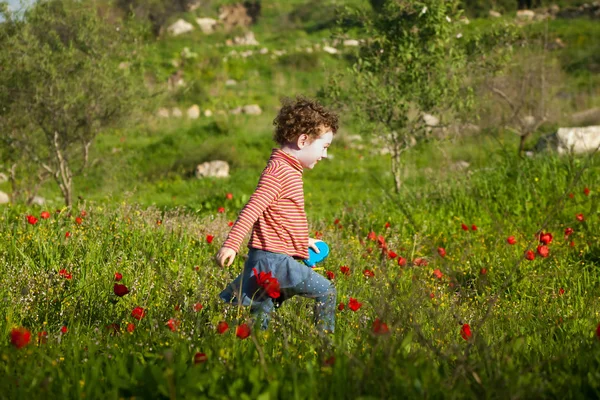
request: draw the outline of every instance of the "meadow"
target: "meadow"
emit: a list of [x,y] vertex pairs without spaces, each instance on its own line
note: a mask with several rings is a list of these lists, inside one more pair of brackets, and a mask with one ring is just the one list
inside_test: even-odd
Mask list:
[[[0,335],[0,399],[54,398],[101,399],[165,398],[273,399],[337,398],[600,398],[600,213],[600,160],[596,154],[574,157],[542,153],[522,158],[517,156],[518,137],[499,127],[421,143],[406,152],[404,182],[401,193],[394,193],[388,155],[367,135],[357,143],[350,136],[361,131],[353,115],[346,115],[329,152],[334,156],[304,174],[304,189],[311,236],[325,240],[333,251],[317,270],[336,284],[338,305],[335,334],[327,335],[313,328],[313,302],[300,298],[289,299],[276,311],[266,332],[254,327],[247,309],[221,303],[217,294],[243,269],[245,246],[230,268],[219,268],[213,259],[241,208],[251,194],[273,146],[270,126],[281,95],[315,95],[326,84],[329,71],[348,67],[346,57],[296,52],[282,58],[234,58],[222,62],[229,49],[215,45],[225,39],[218,33],[209,39],[196,32],[180,38],[163,38],[151,44],[147,68],[166,80],[173,60],[185,46],[207,57],[198,65],[185,67],[192,85],[169,98],[166,105],[186,107],[195,102],[212,111],[257,102],[265,110],[261,116],[217,114],[193,121],[144,115],[143,121],[100,135],[91,150],[91,167],[74,182],[79,201],[70,209],[62,205],[58,190],[50,182],[39,189],[48,202],[44,206],[15,204],[0,207]],[[597,106],[600,83],[592,71],[597,23],[583,20],[574,25],[556,20],[549,30],[571,44],[555,55],[562,63],[571,96],[562,104],[567,111],[578,105]],[[304,47],[329,40],[323,13],[311,14],[309,5],[294,24],[280,17],[298,9],[302,2],[271,3],[263,8],[263,18],[253,30],[268,49]],[[197,180],[192,174],[196,163],[217,158],[231,162],[231,178]],[[528,144],[562,123],[559,119],[541,127]],[[238,86],[224,86],[226,78],[238,79]],[[468,161],[468,169],[456,168],[457,161]],[[472,26],[485,25],[486,20],[474,20]]]

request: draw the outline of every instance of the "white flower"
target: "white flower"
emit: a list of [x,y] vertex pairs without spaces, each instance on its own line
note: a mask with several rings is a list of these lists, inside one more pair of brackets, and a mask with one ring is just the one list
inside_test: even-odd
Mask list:
[[457,39],[459,39],[463,36],[462,33],[458,33],[456,36]]
[[451,22],[451,20],[449,16],[444,17],[446,18],[447,22]]
[[427,6],[424,6],[422,10],[420,15],[422,15],[426,13],[428,9]]

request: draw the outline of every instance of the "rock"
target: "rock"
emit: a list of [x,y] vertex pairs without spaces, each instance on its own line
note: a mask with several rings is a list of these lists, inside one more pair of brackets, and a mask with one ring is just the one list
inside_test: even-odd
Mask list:
[[0,173],[0,184],[3,183],[7,182],[8,180],[8,176],[4,173]]
[[536,14],[535,13],[534,11],[530,10],[518,10],[516,14],[517,19],[526,21],[530,21],[534,19]]
[[571,121],[572,121],[574,125],[585,126],[597,124],[600,124],[600,107],[595,107],[597,108],[593,108],[574,113],[571,117]]
[[46,204],[46,200],[42,197],[38,196],[34,196],[31,202],[33,204],[37,205],[42,206]]
[[226,86],[233,86],[237,85],[237,81],[232,79],[228,79],[225,83]]
[[461,160],[455,162],[450,165],[450,169],[454,171],[463,171],[469,168],[470,164],[467,161]]
[[348,39],[343,41],[343,45],[349,47],[356,47],[360,44],[358,40],[354,39]]
[[230,114],[234,115],[238,115],[242,113],[242,107],[240,106],[241,107],[237,107],[231,110],[230,109]]
[[324,46],[322,50],[330,54],[337,54],[338,52],[338,50],[336,48],[328,46]]
[[168,109],[166,108],[159,108],[157,112],[157,116],[161,118],[168,118],[170,115],[170,113]]
[[243,113],[250,115],[258,115],[262,114],[262,110],[259,105],[253,104],[249,105],[247,105],[242,108]]
[[206,109],[205,111],[204,109],[204,116],[207,117],[211,117],[213,114],[211,110],[210,109]]
[[229,176],[229,165],[226,161],[218,160],[201,163],[196,168],[195,175],[198,179],[208,177],[225,178]]
[[201,30],[204,34],[211,34],[215,32],[216,24],[217,26],[218,21],[212,18],[197,18],[196,21]]
[[5,204],[10,203],[10,199],[9,195],[4,192],[0,191],[0,204]]
[[243,4],[239,3],[235,4],[225,5],[220,8],[219,13],[219,19],[223,24],[226,30],[230,31],[234,28],[239,27],[246,28],[256,21],[257,18],[260,13],[260,4],[252,4],[248,3],[248,7]]
[[265,54],[266,54],[270,51],[266,48],[264,47],[260,49],[259,53],[264,55]]
[[177,21],[167,28],[167,31],[174,36],[177,36],[181,34],[189,32],[194,30],[194,26],[191,24],[182,19],[177,20]]
[[560,11],[560,7],[558,5],[554,4],[552,4],[549,8],[548,10],[550,14],[555,15],[559,13]]
[[181,109],[174,107],[171,112],[171,115],[174,117],[179,118],[183,116]]
[[489,16],[492,18],[499,18],[503,15],[502,14],[496,11],[492,10],[489,11]]
[[200,114],[200,109],[198,105],[194,105],[187,109],[187,115],[189,119],[195,119],[199,118]]
[[256,46],[260,44],[256,39],[254,34],[252,31],[248,31],[244,36],[239,37],[235,37],[233,40],[233,44],[240,45],[252,46]]
[[430,127],[434,127],[439,125],[439,118],[427,113],[423,113],[422,117],[426,125]]
[[583,154],[593,152],[600,146],[600,126],[590,126],[588,127],[581,127],[559,128],[557,132],[543,137],[539,140],[535,147],[537,151],[548,150],[554,150],[561,154]]

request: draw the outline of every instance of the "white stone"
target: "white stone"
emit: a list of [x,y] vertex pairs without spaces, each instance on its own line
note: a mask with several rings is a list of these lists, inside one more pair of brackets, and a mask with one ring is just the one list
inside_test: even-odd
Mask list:
[[37,205],[42,206],[46,204],[46,200],[42,197],[38,196],[34,196],[34,197],[32,200],[32,204],[33,204]]
[[427,113],[424,113],[422,116],[424,121],[427,126],[432,127],[438,126],[440,121],[439,122],[439,118]]
[[157,116],[161,118],[168,118],[170,115],[170,113],[168,109],[166,108],[159,108],[157,112]]
[[237,85],[237,81],[233,79],[228,79],[225,83],[226,86],[233,86]]
[[521,20],[532,20],[535,16],[535,12],[531,10],[520,10],[516,12],[516,17]]
[[205,111],[204,109],[204,116],[207,117],[211,117],[213,114],[211,110],[210,109],[206,109]]
[[260,49],[259,53],[262,54],[266,54],[270,51],[266,48],[264,47]]
[[252,105],[247,105],[242,108],[242,110],[245,114],[252,115],[258,115],[262,114],[262,110],[259,105],[255,104],[250,104]]
[[174,107],[171,112],[171,114],[174,118],[175,117],[179,118],[183,116],[181,109]]
[[7,182],[8,180],[8,176],[4,173],[0,173],[0,184],[3,183]]
[[259,43],[256,39],[254,34],[252,31],[248,31],[243,37],[236,37],[233,39],[233,43],[237,45],[257,46]]
[[600,126],[590,126],[588,127],[581,127],[559,128],[556,134],[558,141],[557,150],[559,154],[571,153],[580,154],[587,153],[595,151],[600,145]]
[[200,109],[198,105],[192,105],[187,111],[187,115],[189,119],[195,119],[199,118],[200,114]]
[[346,39],[348,40],[344,40],[343,43],[344,46],[353,47],[359,46],[359,41],[355,39]]
[[196,18],[196,22],[204,34],[211,34],[215,32],[216,24],[217,26],[218,21],[212,18]]
[[502,16],[502,14],[494,10],[490,10],[489,12],[489,16],[493,18],[498,18]]
[[194,26],[190,23],[189,23],[182,19],[177,20],[177,21],[167,28],[167,31],[173,35],[173,36],[177,36],[181,34],[189,32],[194,30]]
[[10,202],[10,198],[9,195],[4,192],[0,191],[0,204],[6,204]]
[[226,161],[218,160],[201,163],[196,167],[195,176],[200,179],[200,178],[209,177],[224,178],[229,176],[229,165]]
[[338,50],[336,48],[328,46],[324,46],[322,50],[330,54],[337,54],[338,52]]
[[230,109],[230,114],[235,115],[241,114],[242,112],[242,107],[240,106],[235,108],[231,110]]

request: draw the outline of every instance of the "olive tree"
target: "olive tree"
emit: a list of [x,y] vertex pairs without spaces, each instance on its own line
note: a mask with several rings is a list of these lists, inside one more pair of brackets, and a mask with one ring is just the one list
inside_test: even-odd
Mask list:
[[94,1],[84,2],[73,0],[38,1],[19,18],[12,17],[6,6],[0,9],[5,22],[0,25],[0,148],[4,163],[11,163],[13,190],[17,181],[14,175],[17,167],[31,176],[50,177],[58,184],[67,206],[71,206],[73,201],[73,178],[88,166],[90,148],[96,136],[108,128],[123,121],[139,103],[144,90],[136,70],[136,58],[139,53],[136,32],[108,15],[103,15]]

